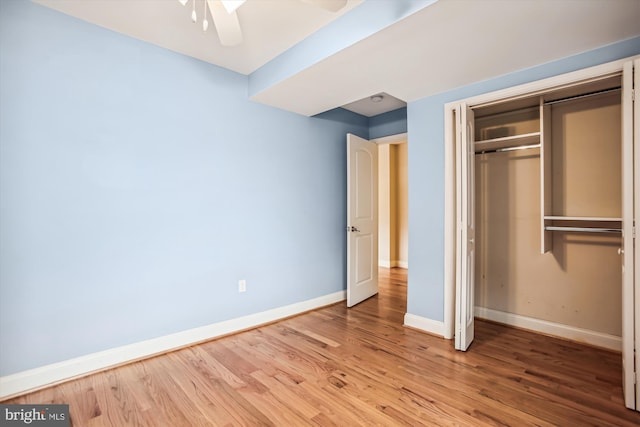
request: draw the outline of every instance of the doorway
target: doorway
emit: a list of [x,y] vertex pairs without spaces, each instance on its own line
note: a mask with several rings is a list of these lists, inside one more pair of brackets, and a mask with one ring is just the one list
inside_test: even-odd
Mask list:
[[[407,271],[409,267],[408,176],[407,171],[408,151],[407,134],[401,134],[375,140],[378,145],[378,265],[381,277],[390,276],[392,282],[394,277],[399,275],[403,277],[406,285]],[[403,307],[406,312],[406,291],[403,295]]]
[[368,141],[351,134],[347,135],[347,162],[348,166],[347,181],[347,306],[351,307],[378,293],[378,272],[379,268],[388,269],[383,273],[388,274],[391,268],[408,268],[408,217],[407,134],[404,133]]
[[404,269],[408,269],[408,223],[407,146],[406,140],[394,143],[378,144],[379,173],[378,178],[378,243],[379,247],[378,254],[378,266],[385,268],[399,267]]

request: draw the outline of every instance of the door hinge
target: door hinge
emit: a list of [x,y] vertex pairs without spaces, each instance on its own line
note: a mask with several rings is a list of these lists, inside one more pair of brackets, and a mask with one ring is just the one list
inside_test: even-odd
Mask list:
[[631,92],[631,100],[634,101],[635,101],[635,89],[632,89]]
[[636,237],[636,227],[634,226],[632,226],[632,238],[635,239]]

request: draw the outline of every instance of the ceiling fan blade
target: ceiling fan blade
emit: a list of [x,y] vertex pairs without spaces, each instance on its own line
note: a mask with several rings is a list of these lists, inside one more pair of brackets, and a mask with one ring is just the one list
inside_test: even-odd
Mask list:
[[332,12],[336,12],[343,8],[347,4],[347,0],[301,0],[302,2],[316,6]]
[[243,40],[242,32],[240,26],[237,14],[236,12],[228,13],[222,3],[218,0],[206,0],[209,7],[220,42],[224,46],[235,46],[240,44]]
[[220,0],[223,5],[228,13],[231,13],[238,9],[240,6],[246,2],[246,0]]

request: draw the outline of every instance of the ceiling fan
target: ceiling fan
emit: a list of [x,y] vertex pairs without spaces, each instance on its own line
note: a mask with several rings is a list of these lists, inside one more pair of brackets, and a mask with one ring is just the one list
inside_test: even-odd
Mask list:
[[[206,31],[209,25],[207,18],[207,6],[213,20],[220,42],[224,46],[235,46],[243,42],[243,38],[242,33],[236,10],[246,2],[246,0],[205,0],[204,4],[203,31]],[[347,0],[298,0],[332,12],[336,12],[346,6]],[[193,6],[191,16],[193,23],[197,22],[196,1],[192,0]],[[189,0],[177,0],[185,7]]]

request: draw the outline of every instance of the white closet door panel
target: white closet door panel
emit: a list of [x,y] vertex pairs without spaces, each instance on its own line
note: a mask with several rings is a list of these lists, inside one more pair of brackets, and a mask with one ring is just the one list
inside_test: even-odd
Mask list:
[[623,373],[623,385],[625,405],[632,410],[637,408],[636,396],[634,348],[635,333],[634,314],[635,307],[634,296],[634,265],[635,261],[634,246],[634,203],[638,203],[634,199],[634,164],[638,161],[634,159],[633,140],[633,63],[629,62],[624,65],[623,71],[622,92],[622,184],[623,191],[622,198],[622,226],[623,234],[622,253],[623,257],[622,310],[622,343]]
[[[635,409],[640,412],[640,376],[638,371],[640,370],[640,284],[635,278],[635,274],[640,271],[640,250],[635,250],[634,256],[635,260],[634,279],[633,278],[635,299],[634,311],[635,325],[635,381]],[[633,117],[634,126],[633,143],[635,158],[634,177],[634,188],[632,191],[634,195],[640,188],[640,107],[638,101],[638,91],[640,91],[640,59],[634,60],[634,86],[635,98],[633,108]],[[640,225],[640,197],[635,197],[635,214],[634,223]]]
[[474,136],[474,112],[465,104],[461,104],[457,110],[459,151],[457,158],[457,168],[458,202],[457,207],[458,233],[456,265],[457,270],[456,279],[456,312],[455,349],[466,351],[474,338],[474,330],[475,244],[475,161]]

